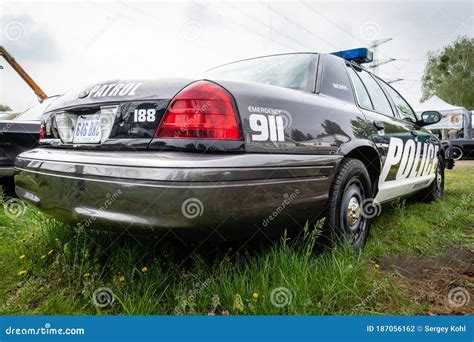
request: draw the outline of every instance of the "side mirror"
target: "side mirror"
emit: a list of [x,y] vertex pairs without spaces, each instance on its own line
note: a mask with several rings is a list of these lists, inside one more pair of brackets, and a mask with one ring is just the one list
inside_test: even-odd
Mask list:
[[421,126],[424,126],[433,124],[438,123],[441,119],[441,115],[439,112],[435,111],[424,111],[426,112],[422,112],[421,117],[421,123],[420,121]]

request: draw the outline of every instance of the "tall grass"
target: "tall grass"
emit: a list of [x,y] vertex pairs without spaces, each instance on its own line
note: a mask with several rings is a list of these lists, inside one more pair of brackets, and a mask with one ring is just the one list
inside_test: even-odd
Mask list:
[[[420,253],[428,255],[435,254],[453,244],[472,247],[472,240],[467,237],[471,234],[474,220],[472,201],[468,202],[454,217],[449,215],[473,187],[473,171],[468,169],[448,173],[446,200],[439,203],[425,204],[402,201],[384,208],[382,217],[376,219],[368,245],[360,254],[354,254],[350,247],[342,245],[330,250],[321,250],[316,244],[320,226],[307,228],[295,237],[284,236],[277,242],[257,241],[244,245],[239,243],[227,244],[184,245],[180,242],[85,231],[59,222],[29,207],[23,216],[13,219],[0,214],[0,269],[2,276],[0,283],[0,314],[125,314],[129,315],[186,314],[220,315],[235,314],[327,314],[331,315],[344,314],[411,313],[411,302],[399,290],[390,273],[377,269],[376,260],[382,256]],[[103,308],[97,307],[92,300],[95,290],[106,287],[114,293],[114,303]],[[27,274],[18,275],[21,270]]]

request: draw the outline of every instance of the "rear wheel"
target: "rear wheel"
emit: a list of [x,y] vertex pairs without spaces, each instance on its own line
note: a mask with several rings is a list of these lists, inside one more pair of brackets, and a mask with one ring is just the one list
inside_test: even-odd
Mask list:
[[325,232],[330,241],[331,245],[344,241],[348,241],[355,251],[359,251],[363,246],[367,239],[370,227],[370,215],[366,215],[364,209],[372,199],[372,190],[370,178],[366,168],[362,162],[356,159],[347,158],[342,161],[332,183],[325,215]]
[[435,178],[429,187],[425,189],[420,193],[418,197],[420,201],[427,202],[437,201],[441,200],[444,194],[444,170],[445,170],[443,157],[438,156],[438,161],[435,173]]

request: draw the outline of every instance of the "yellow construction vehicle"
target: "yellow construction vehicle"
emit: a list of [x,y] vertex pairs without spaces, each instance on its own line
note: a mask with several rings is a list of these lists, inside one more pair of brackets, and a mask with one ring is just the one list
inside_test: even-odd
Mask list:
[[6,50],[3,46],[0,46],[0,54],[20,76],[23,79],[39,98],[40,102],[41,102],[48,97],[45,93],[31,77],[27,73],[15,60]]

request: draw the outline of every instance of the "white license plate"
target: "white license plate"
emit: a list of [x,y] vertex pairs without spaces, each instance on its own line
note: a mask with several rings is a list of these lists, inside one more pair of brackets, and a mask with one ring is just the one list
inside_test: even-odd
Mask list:
[[74,132],[73,143],[99,143],[101,139],[101,134],[100,115],[80,115],[77,120]]

